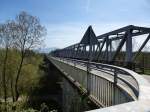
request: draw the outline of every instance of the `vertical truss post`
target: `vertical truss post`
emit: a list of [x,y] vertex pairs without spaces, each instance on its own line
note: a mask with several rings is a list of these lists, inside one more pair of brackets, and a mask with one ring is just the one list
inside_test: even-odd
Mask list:
[[[90,68],[90,64],[92,57],[92,44],[91,39],[90,37],[89,44],[89,53],[87,65],[87,90],[88,94],[90,94],[91,82]],[[89,31],[89,35],[87,36],[91,36],[90,33],[90,29]]]
[[85,44],[85,58],[87,61],[87,46]]
[[80,48],[80,44],[81,43],[77,44],[77,48],[75,56],[76,60],[78,57],[79,53],[78,53]]
[[83,59],[85,59],[85,56],[86,48],[84,44],[83,49]]
[[92,59],[90,60],[94,60],[95,50],[95,45],[96,44],[92,45]]
[[132,29],[128,30],[127,34],[126,43],[126,56],[125,61],[128,68],[131,68],[132,66],[132,54],[133,56],[132,52],[133,48],[132,50],[132,34],[131,36],[132,30],[130,30]]
[[75,52],[76,46],[74,44],[73,49],[72,59],[73,58],[75,58]]
[[113,40],[109,39],[109,63],[111,61],[112,53],[112,41]]
[[95,43],[93,46],[93,50],[92,54],[95,54]]
[[83,51],[84,53],[83,49],[83,45],[81,48],[81,59],[83,59]]
[[100,43],[99,42],[95,45],[97,45],[97,47],[94,54],[94,60],[97,61],[96,58],[97,60],[97,55],[99,47],[100,47]]
[[106,57],[105,59],[107,63],[108,61],[109,58],[108,57],[109,53],[108,55],[109,51],[108,53],[109,43],[109,37],[107,35],[106,40],[106,56],[105,54]]

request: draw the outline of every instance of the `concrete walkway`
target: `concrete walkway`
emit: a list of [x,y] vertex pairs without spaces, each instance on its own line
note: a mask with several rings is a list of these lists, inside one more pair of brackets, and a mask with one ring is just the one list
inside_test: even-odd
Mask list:
[[144,78],[150,82],[150,75],[142,75]]

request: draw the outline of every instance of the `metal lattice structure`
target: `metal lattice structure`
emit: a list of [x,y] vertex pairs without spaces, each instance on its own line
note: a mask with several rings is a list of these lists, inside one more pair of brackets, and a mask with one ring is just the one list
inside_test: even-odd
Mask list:
[[[122,65],[132,69],[136,59],[138,57],[142,50],[148,42],[150,38],[150,28],[140,27],[130,25],[125,27],[107,33],[99,36],[96,36],[91,26],[89,26],[83,37],[79,43],[70,46],[63,49],[53,51],[49,57],[49,60],[62,72],[64,77],[70,81],[76,87],[87,97],[99,107],[107,107],[112,106],[112,108],[115,108],[114,104],[115,105],[123,103],[124,108],[129,106],[132,102],[130,103],[132,100],[134,105],[139,105],[126,111],[131,111],[143,109],[143,104],[145,109],[149,108],[150,103],[144,103],[140,101],[144,101],[148,102],[150,99],[150,85],[143,77],[136,73],[131,70],[113,65],[109,64],[118,64],[118,57],[122,57]],[[141,45],[137,51],[133,51],[133,39],[140,35],[144,35],[146,34],[148,35]],[[118,45],[115,45],[116,49],[115,50],[112,43],[117,41]],[[118,107],[119,109],[123,109],[119,106]]]
[[[144,47],[148,42],[150,38],[150,28],[141,27],[131,25],[124,27],[98,36],[96,36],[91,26],[89,26],[82,39],[80,42],[65,48],[60,50],[54,51],[52,54],[59,57],[71,58],[84,60],[88,60],[97,62],[101,62],[105,63],[114,64],[118,61],[117,58],[117,57],[123,48],[123,46],[125,46],[125,50],[124,52],[125,58],[122,60],[123,64],[129,68],[131,68],[131,64],[132,66],[137,57],[140,53]],[[133,43],[132,41],[135,36],[136,39],[136,36],[145,35],[143,34],[148,34],[147,38],[145,40],[138,50],[137,52],[133,52]],[[118,46],[115,47],[117,47],[115,51],[113,48],[112,43],[116,41],[119,41]]]

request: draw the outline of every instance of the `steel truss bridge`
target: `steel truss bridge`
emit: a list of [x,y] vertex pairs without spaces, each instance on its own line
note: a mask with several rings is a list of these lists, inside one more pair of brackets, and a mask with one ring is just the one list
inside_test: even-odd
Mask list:
[[[104,34],[96,36],[91,26],[89,26],[83,37],[80,42],[60,50],[56,50],[51,53],[49,57],[50,61],[63,73],[66,78],[70,81],[84,94],[99,107],[106,107],[106,108],[95,110],[90,111],[92,112],[109,112],[107,111],[114,112],[122,112],[129,111],[141,112],[150,111],[150,86],[149,82],[140,75],[132,70],[135,66],[136,58],[138,57],[142,50],[148,42],[150,38],[150,28],[141,27],[130,25]],[[146,34],[148,35],[140,47],[136,52],[133,49],[133,39],[140,35],[144,35]],[[114,49],[113,43],[117,41],[118,45],[115,45],[116,48]],[[118,67],[121,65],[123,67]]]

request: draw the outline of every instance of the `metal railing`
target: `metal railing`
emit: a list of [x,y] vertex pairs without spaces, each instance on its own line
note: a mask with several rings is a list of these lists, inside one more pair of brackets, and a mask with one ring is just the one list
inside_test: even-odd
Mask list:
[[[92,97],[104,107],[110,106],[127,102],[137,100],[139,95],[139,87],[138,83],[136,79],[130,72],[130,70],[115,66],[106,64],[91,62],[74,59],[66,58],[58,58],[51,57],[51,59],[56,65],[60,67],[67,73],[84,88],[85,88],[91,97]],[[79,73],[83,71],[85,72],[83,73]]]

